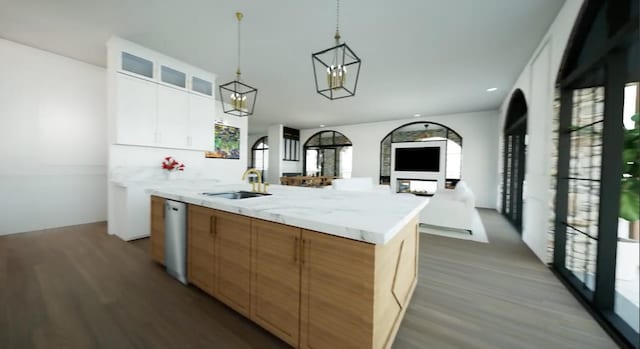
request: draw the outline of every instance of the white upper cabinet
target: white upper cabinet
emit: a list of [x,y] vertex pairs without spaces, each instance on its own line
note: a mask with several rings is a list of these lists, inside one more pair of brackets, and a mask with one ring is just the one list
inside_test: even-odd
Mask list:
[[215,112],[216,103],[213,99],[194,94],[189,94],[189,121],[190,147],[194,149],[209,151],[212,151],[214,147],[214,138]]
[[122,74],[117,74],[115,78],[117,95],[115,99],[116,107],[116,143],[121,144],[128,144],[152,146],[156,144],[156,121],[157,99],[157,85],[152,84],[147,81],[134,77]]
[[159,53],[114,36],[107,44],[108,50],[109,111],[110,143],[115,144],[140,145],[147,146],[198,150],[212,150],[215,119],[215,75]]
[[158,143],[164,147],[175,148],[189,148],[188,139],[189,94],[181,90],[166,86],[158,85],[158,102],[157,125]]

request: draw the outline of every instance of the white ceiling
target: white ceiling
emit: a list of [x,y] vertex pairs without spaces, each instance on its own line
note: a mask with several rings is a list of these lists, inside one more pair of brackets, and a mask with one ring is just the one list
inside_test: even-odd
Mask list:
[[[236,64],[236,22],[234,14],[238,9],[245,14],[242,30],[242,69],[245,82],[259,89],[255,115],[250,117],[250,133],[264,131],[269,124],[280,123],[293,127],[306,128],[406,118],[416,113],[431,115],[497,109],[565,0],[341,0],[341,31],[343,39],[363,60],[356,97],[330,101],[315,93],[310,53],[330,47],[335,28],[335,0],[283,0],[0,0],[0,36],[5,38],[98,65],[105,66],[105,41],[114,34],[216,73],[220,84],[232,80]],[[488,87],[498,87],[498,92],[486,93]]]

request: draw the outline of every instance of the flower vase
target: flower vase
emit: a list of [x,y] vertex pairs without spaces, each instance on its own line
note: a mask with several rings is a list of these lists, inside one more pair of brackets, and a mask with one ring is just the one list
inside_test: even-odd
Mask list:
[[167,170],[166,172],[165,170],[165,175],[167,180],[172,180],[176,179],[176,171],[171,170]]

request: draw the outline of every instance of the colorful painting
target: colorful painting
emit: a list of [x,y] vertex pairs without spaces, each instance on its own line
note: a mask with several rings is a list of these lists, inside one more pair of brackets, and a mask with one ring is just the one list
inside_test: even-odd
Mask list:
[[235,127],[222,124],[215,124],[214,138],[215,146],[214,151],[209,151],[204,154],[206,158],[240,159],[240,129]]

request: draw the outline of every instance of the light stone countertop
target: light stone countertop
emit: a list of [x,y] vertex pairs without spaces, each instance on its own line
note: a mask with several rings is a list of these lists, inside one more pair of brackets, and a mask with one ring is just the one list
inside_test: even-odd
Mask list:
[[375,244],[384,244],[391,240],[411,219],[418,215],[428,202],[428,198],[405,194],[393,194],[384,192],[359,192],[274,185],[269,186],[268,192],[273,195],[235,200],[201,195],[202,192],[225,192],[239,190],[250,190],[250,184],[234,184],[232,185],[215,185],[207,187],[165,187],[154,190],[152,195],[261,219]]

